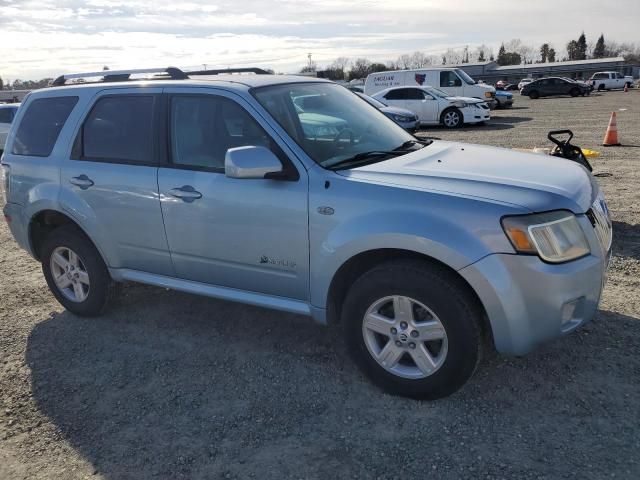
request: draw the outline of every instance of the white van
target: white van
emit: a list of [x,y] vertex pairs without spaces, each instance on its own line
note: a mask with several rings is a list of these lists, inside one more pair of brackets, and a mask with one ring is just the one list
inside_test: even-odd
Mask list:
[[456,68],[443,68],[436,67],[423,69],[380,72],[369,74],[365,82],[364,93],[370,96],[384,89],[400,86],[429,86],[438,88],[452,96],[479,98],[487,102],[493,103],[495,96],[495,88],[485,84],[478,84],[467,74],[463,70]]

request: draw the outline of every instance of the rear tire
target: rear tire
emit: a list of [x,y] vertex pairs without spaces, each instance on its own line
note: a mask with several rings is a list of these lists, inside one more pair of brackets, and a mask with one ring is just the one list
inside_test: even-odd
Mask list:
[[350,288],[342,310],[342,319],[349,351],[357,365],[372,382],[391,394],[431,400],[447,396],[461,388],[473,374],[480,358],[482,344],[480,331],[481,309],[465,284],[445,268],[419,261],[400,260],[378,265],[360,277]]
[[447,108],[441,115],[440,123],[447,128],[453,129],[462,126],[463,122],[463,116],[461,112],[456,108]]
[[40,256],[44,275],[50,290],[61,305],[69,311],[80,316],[96,316],[103,312],[112,291],[113,283],[107,268],[98,251],[88,238],[75,226],[68,225],[58,228],[49,234],[44,240]]
[[538,99],[540,96],[538,91],[534,90],[529,93],[530,100],[531,99]]

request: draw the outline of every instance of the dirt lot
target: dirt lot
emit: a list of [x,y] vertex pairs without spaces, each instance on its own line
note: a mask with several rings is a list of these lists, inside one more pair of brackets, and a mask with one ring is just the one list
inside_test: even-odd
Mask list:
[[[338,333],[315,325],[302,317],[142,286],[126,286],[120,299],[107,315],[90,321],[65,313],[48,292],[38,265],[15,246],[4,223],[0,223],[0,478],[112,479],[181,478],[480,478],[485,479],[640,478],[640,92],[611,92],[590,97],[531,100],[517,96],[514,109],[496,112],[490,124],[451,132],[436,128],[420,134],[507,147],[545,146],[548,129],[569,127],[576,132],[576,144],[603,151],[595,172],[612,174],[601,179],[615,221],[614,258],[598,318],[578,332],[546,346],[525,358],[512,359],[490,355],[470,383],[455,396],[429,404],[387,396],[369,384],[348,360]],[[635,146],[607,149],[599,148],[609,116],[615,109],[622,143]]]

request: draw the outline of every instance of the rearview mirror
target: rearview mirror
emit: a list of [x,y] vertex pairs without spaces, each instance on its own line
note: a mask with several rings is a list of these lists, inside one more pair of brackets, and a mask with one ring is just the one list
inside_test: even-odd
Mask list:
[[271,176],[275,177],[283,172],[282,163],[271,150],[261,146],[245,146],[228,149],[225,155],[225,175],[230,178],[243,179],[263,179]]

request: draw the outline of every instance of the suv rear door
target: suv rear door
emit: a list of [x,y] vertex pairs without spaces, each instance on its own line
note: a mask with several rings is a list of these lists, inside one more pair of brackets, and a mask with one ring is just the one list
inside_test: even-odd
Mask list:
[[[303,300],[307,300],[309,295],[308,186],[305,169],[291,165],[284,143],[275,140],[275,133],[247,102],[233,94],[222,90],[174,87],[165,89],[167,104],[168,163],[160,169],[158,179],[167,238],[177,277],[214,285]],[[225,176],[224,163],[227,149],[246,145],[263,146],[272,150],[284,164],[289,163],[300,178],[289,180],[261,179],[233,179]]]
[[62,163],[60,204],[76,218],[102,250],[109,267],[131,269],[172,276],[173,271],[164,231],[157,184],[158,156],[157,117],[161,88],[123,88],[104,90],[98,93],[88,108],[83,121],[78,125],[71,156]]

